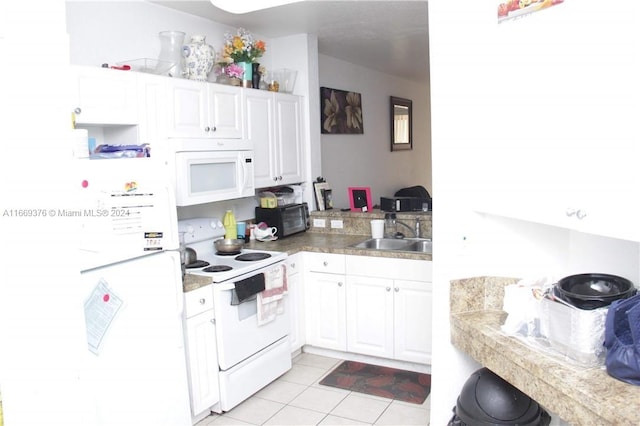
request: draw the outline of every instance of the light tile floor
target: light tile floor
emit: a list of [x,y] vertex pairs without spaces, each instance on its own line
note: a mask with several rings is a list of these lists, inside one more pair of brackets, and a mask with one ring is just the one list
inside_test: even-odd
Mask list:
[[420,405],[363,394],[321,385],[319,381],[336,367],[342,360],[311,354],[303,353],[294,359],[292,369],[272,383],[230,411],[221,415],[213,414],[199,422],[196,426],[244,425],[429,425],[430,411],[430,398]]

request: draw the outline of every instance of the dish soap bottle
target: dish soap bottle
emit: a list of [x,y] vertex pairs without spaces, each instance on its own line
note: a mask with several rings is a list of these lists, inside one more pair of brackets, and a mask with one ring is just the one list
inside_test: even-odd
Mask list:
[[235,218],[232,210],[227,210],[223,219],[223,225],[225,229],[225,234],[224,239],[237,239],[237,226]]

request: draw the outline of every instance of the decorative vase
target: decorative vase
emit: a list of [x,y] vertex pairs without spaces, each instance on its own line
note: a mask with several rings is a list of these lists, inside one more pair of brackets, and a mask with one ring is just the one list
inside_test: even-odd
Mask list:
[[215,52],[212,46],[206,44],[206,36],[202,35],[193,35],[190,40],[190,43],[183,46],[183,55],[185,59],[185,67],[184,74],[186,78],[199,81],[207,81],[207,77],[214,64]]
[[238,62],[238,64],[243,70],[244,71],[242,79],[242,86],[246,88],[251,88],[252,86],[252,63],[248,62]]
[[184,41],[185,33],[178,31],[161,31],[159,34],[161,45],[161,50],[158,58],[159,62],[156,68],[156,73],[162,75],[167,75],[171,77],[182,77],[182,48]]
[[260,64],[258,63],[252,63],[252,87],[255,89],[259,89],[260,82],[261,78],[261,75],[259,71]]

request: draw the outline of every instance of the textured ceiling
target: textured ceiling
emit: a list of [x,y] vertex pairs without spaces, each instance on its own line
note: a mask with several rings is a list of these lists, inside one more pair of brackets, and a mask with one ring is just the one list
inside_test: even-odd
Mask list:
[[429,81],[428,53],[428,21],[426,1],[305,1],[244,14],[237,15],[225,12],[212,5],[208,0],[194,1],[174,1],[150,0],[150,2],[232,26],[242,26],[268,37],[276,37],[292,34],[309,33],[318,35],[318,48],[320,53],[396,76],[417,81]]

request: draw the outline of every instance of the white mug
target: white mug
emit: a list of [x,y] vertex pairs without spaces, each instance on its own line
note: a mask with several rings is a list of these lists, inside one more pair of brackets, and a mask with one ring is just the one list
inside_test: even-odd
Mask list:
[[254,234],[257,239],[266,239],[275,236],[277,229],[276,227],[272,227],[264,229],[261,229],[255,226],[254,230]]

